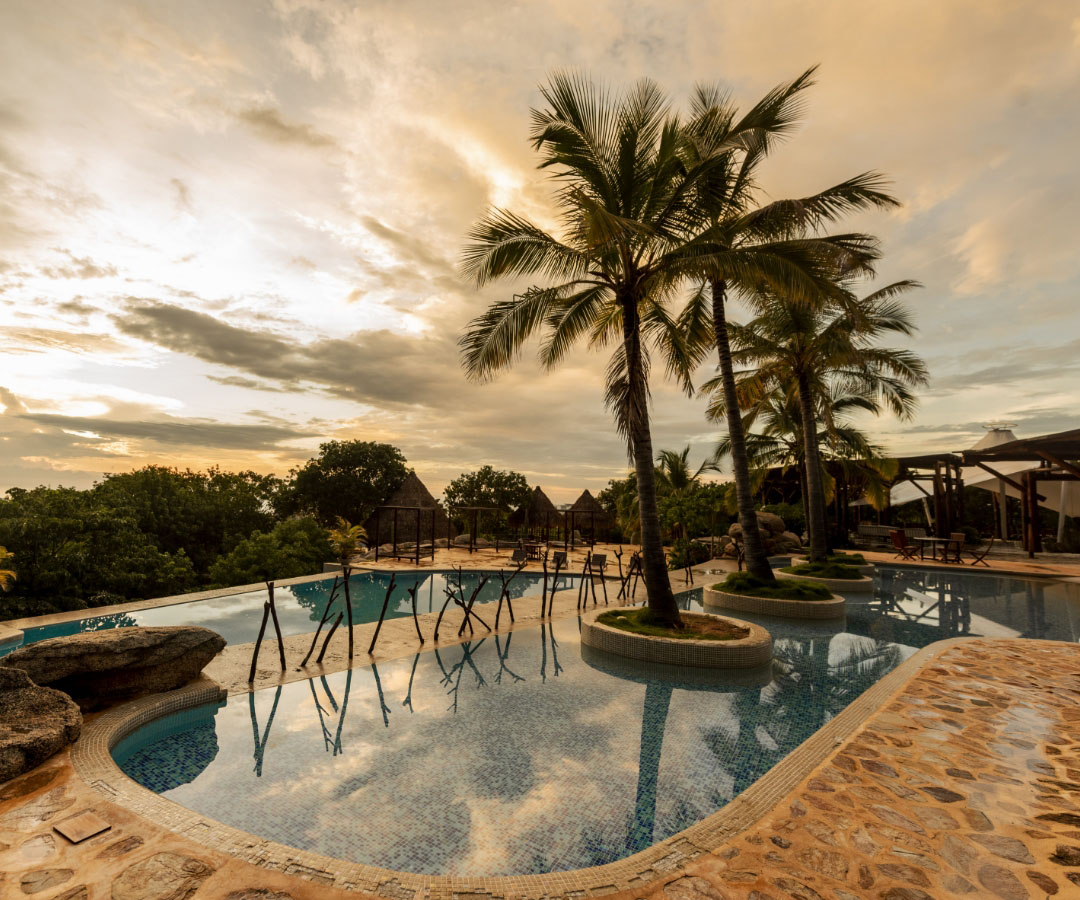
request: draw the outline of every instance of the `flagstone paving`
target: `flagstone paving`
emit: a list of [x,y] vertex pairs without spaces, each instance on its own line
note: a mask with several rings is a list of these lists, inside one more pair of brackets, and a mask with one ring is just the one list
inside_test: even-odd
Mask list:
[[[1080,646],[1044,641],[972,639],[951,642],[913,674],[888,700],[761,819],[709,851],[645,873],[634,889],[615,893],[566,872],[560,896],[575,898],[602,894],[616,900],[936,900],[953,896],[1010,900],[1080,897]],[[364,896],[300,860],[278,871],[244,862],[145,819],[109,800],[77,777],[65,752],[32,772],[0,787],[0,896],[44,900],[300,900]],[[110,822],[113,828],[76,846],[52,829],[56,824],[88,809]],[[438,893],[437,900],[478,900],[529,895],[496,883],[461,881]],[[422,900],[391,882],[378,886],[377,895],[392,900]]]

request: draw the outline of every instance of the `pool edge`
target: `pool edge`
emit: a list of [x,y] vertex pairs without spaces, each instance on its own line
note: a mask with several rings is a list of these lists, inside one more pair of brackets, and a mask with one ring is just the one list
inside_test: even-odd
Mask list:
[[71,761],[77,775],[97,793],[200,845],[264,868],[291,874],[317,873],[333,879],[328,885],[363,891],[392,900],[402,900],[403,892],[440,898],[470,892],[508,896],[564,895],[576,891],[592,896],[635,889],[659,879],[675,877],[689,862],[718,849],[765,816],[808,775],[872,715],[882,709],[920,669],[966,638],[950,638],[923,647],[857,698],[726,806],[694,825],[634,855],[600,866],[543,874],[490,877],[419,875],[346,861],[271,841],[209,818],[138,785],[120,770],[109,752],[117,742],[143,724],[167,714],[220,698],[221,687],[205,677],[173,692],[142,698],[106,711],[88,722],[79,741],[71,748]]

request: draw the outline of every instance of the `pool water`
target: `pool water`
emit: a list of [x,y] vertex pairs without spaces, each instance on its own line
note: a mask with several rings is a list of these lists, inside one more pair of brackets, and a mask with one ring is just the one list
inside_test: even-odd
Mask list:
[[[851,595],[846,622],[820,623],[744,615],[768,627],[774,637],[774,663],[764,671],[698,684],[662,679],[580,645],[578,618],[565,619],[355,670],[229,698],[225,704],[184,711],[143,726],[112,751],[121,768],[138,782],[206,816],[288,845],[370,865],[424,874],[491,876],[550,872],[603,864],[637,852],[684,829],[724,806],[917,648],[946,637],[968,635],[1044,638],[1075,641],[1080,637],[1080,586],[908,569],[881,569],[875,595]],[[683,608],[700,611],[700,590],[682,595]]]
[[[151,609],[85,618],[62,623],[24,629],[23,644],[84,632],[127,626],[195,625],[210,628],[223,636],[229,644],[244,644],[256,639],[267,594],[265,589],[215,598],[189,601]],[[313,632],[323,615],[332,590],[333,578],[275,588],[275,604],[283,636]],[[417,587],[417,613],[438,611],[446,600],[445,587],[452,581],[456,587],[457,575],[451,572],[396,572],[395,587],[386,614],[387,619],[411,615],[411,599],[407,589]],[[364,572],[350,576],[350,590],[354,623],[359,624],[377,621],[390,583],[390,572]],[[498,572],[464,572],[461,584],[468,599],[482,577],[489,577],[477,597],[477,603],[498,600],[501,584]],[[511,598],[541,596],[543,576],[534,572],[520,572],[508,585]],[[575,588],[581,576],[560,576],[557,589]],[[344,610],[340,591],[335,607]],[[514,570],[504,572],[508,579]],[[555,582],[549,578],[549,591]]]

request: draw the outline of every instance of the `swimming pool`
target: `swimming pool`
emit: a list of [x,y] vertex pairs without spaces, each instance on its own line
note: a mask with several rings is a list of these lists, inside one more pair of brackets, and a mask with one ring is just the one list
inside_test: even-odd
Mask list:
[[[143,785],[209,817],[284,844],[366,864],[421,874],[492,876],[560,871],[611,862],[671,836],[724,806],[917,648],[943,638],[972,635],[1080,640],[1080,586],[949,572],[882,568],[874,595],[850,597],[846,622],[820,623],[743,615],[768,627],[774,638],[774,664],[753,683],[690,684],[639,676],[580,645],[575,617],[369,667],[230,698],[224,705],[199,707],[156,720],[123,740],[112,752],[123,771]],[[682,607],[700,611],[700,590],[681,596]]]
[[[214,598],[188,601],[137,611],[87,617],[67,622],[24,629],[23,644],[84,632],[131,626],[194,625],[210,628],[224,637],[228,644],[243,644],[256,639],[267,594],[265,589]],[[283,636],[313,632],[318,625],[330,595],[333,578],[275,588],[275,603]],[[447,598],[444,591],[450,578],[456,586],[458,576],[452,572],[396,572],[394,592],[387,610],[387,619],[411,615],[409,588],[416,587],[418,613],[438,611]],[[361,624],[378,620],[391,575],[387,572],[364,572],[351,575],[350,586],[354,623]],[[488,580],[477,596],[477,602],[495,601],[499,597],[501,583],[497,572],[463,572],[462,586],[468,599],[481,578],[488,575]],[[508,585],[511,598],[539,596],[543,585],[542,574],[522,571]],[[581,576],[560,576],[557,589],[576,588]],[[13,643],[0,651],[0,655],[19,646]],[[549,578],[549,591],[555,582]]]

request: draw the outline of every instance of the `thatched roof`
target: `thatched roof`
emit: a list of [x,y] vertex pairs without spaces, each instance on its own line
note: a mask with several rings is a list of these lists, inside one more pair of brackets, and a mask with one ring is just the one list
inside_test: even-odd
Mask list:
[[588,523],[594,519],[591,514],[595,514],[595,521],[597,525],[606,525],[609,521],[609,516],[607,512],[588,490],[585,490],[569,508],[579,515],[575,515],[575,523]]
[[[435,520],[435,535],[431,533],[431,512],[420,512],[421,541],[429,541],[433,538],[444,538],[456,536],[456,531],[444,511],[414,471],[410,470],[401,484],[384,503],[383,507],[419,507],[423,510],[436,509]],[[394,512],[383,508],[381,514],[375,513],[365,522],[369,544],[391,542],[392,536]],[[398,543],[415,540],[416,519],[417,513],[409,508],[397,511],[398,533]],[[375,534],[377,519],[379,523],[379,535]]]
[[553,527],[558,527],[562,525],[564,520],[563,514],[554,505],[538,485],[533,491],[528,502],[510,515],[509,522],[512,527],[519,527],[523,525],[534,527],[544,527],[545,523]]

